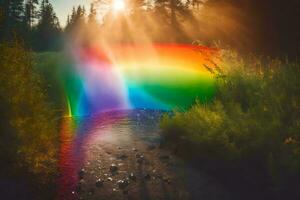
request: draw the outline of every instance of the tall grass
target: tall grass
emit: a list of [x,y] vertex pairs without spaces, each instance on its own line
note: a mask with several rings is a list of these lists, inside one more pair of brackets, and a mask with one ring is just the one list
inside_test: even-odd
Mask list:
[[[188,112],[176,112],[171,116],[165,116],[161,121],[162,132],[169,144],[176,144],[179,154],[200,163],[202,168],[220,177],[234,189],[236,194],[244,195],[242,199],[296,199],[300,197],[298,189],[300,176],[300,64],[271,60],[264,61],[255,57],[245,60],[241,59],[235,54],[226,52],[223,56],[222,66],[210,70],[215,74],[217,91],[213,102],[204,105],[197,102]],[[238,199],[242,197],[238,195]]]

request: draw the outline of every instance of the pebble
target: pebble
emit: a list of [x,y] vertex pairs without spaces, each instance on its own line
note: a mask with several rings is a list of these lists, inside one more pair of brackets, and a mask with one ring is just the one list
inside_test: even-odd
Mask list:
[[171,180],[169,178],[165,177],[161,178],[163,179],[163,181],[167,182],[169,185],[171,182]]
[[80,179],[79,184],[81,184],[81,185],[85,183],[84,179]]
[[136,161],[141,164],[144,160],[144,156],[141,154],[137,153],[136,156],[137,160]]
[[78,173],[80,179],[82,179],[84,175],[86,172],[84,168],[82,168]]
[[120,189],[124,189],[128,186],[129,182],[126,180],[119,180],[117,183]]
[[108,177],[107,179],[108,181],[112,181],[114,180],[110,177]]
[[140,158],[144,156],[143,155],[139,153],[138,152],[135,156],[136,158]]
[[95,187],[99,187],[98,188],[103,186],[103,180],[99,179],[97,179],[95,185],[97,186]]
[[110,169],[110,170],[112,173],[117,171],[118,169],[117,165],[115,164],[111,164]]
[[133,149],[131,150],[136,152],[138,150],[135,148],[131,148]]
[[130,173],[129,178],[130,179],[135,181],[136,180],[136,176],[132,173]]

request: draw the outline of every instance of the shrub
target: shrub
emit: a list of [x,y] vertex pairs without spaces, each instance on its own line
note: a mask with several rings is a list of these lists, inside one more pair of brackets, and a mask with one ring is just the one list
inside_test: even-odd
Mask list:
[[176,112],[171,116],[165,116],[161,123],[162,130],[167,142],[177,143],[181,155],[201,161],[201,166],[211,172],[231,181],[235,180],[236,186],[241,182],[247,187],[251,186],[252,190],[265,195],[280,198],[280,194],[284,194],[288,197],[298,197],[297,187],[300,174],[300,64],[283,62],[276,60],[263,62],[256,58],[246,61],[227,53],[224,57],[222,67],[210,71],[216,75],[216,95],[213,101],[205,105],[197,103],[187,112]]
[[24,49],[20,43],[15,42],[8,44],[0,44],[0,110],[0,115],[3,120],[1,124],[0,144],[1,148],[0,156],[2,161],[1,168],[1,175],[7,176],[11,175],[13,176],[20,175],[25,176],[29,175],[31,181],[40,183],[35,186],[45,186],[50,180],[56,172],[56,168],[58,143],[57,125],[51,107],[47,101],[46,91],[42,88],[43,84],[40,78],[33,68],[33,64],[32,53]]

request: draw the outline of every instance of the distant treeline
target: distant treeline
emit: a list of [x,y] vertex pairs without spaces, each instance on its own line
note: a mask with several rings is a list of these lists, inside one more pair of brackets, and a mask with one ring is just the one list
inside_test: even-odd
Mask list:
[[65,27],[62,28],[51,4],[46,0],[1,0],[0,5],[0,41],[7,41],[17,36],[23,38],[27,45],[35,51],[47,51],[58,50],[63,46],[62,39],[63,34],[66,38],[76,38],[76,42],[83,39],[82,43],[95,42],[95,38],[108,42],[138,42],[146,40],[152,42],[191,43],[197,40],[206,45],[211,45],[217,42],[242,52],[278,56],[286,56],[297,57],[300,53],[300,24],[298,20],[300,16],[300,0],[291,0],[285,3],[281,0],[158,0],[151,1],[137,0],[126,1],[126,11],[115,15],[111,8],[112,0],[95,0],[87,12],[83,6],[74,7],[69,16]]
[[0,3],[0,41],[11,41],[17,38],[23,40],[27,46],[31,48],[36,51],[55,50],[60,49],[60,36],[62,31],[60,26],[59,21],[55,13],[51,4],[46,0],[42,0],[39,4],[38,0],[2,0]]

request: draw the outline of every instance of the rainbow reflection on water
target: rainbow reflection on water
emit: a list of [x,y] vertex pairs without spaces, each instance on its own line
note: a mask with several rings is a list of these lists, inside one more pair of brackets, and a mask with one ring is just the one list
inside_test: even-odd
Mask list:
[[189,107],[194,102],[197,97],[200,102],[208,101],[213,97],[214,91],[214,80],[213,76],[203,65],[211,65],[211,61],[217,56],[218,50],[200,46],[163,44],[147,46],[137,45],[120,45],[83,48],[72,50],[72,58],[73,62],[70,67],[65,69],[63,75],[64,85],[69,113],[70,116],[80,116],[89,115],[114,110],[119,110],[140,108],[169,110],[174,108],[185,109]]
[[[69,118],[63,118],[61,128],[61,143],[59,165],[60,173],[58,199],[73,199],[78,197],[79,178],[78,173],[82,167],[92,167],[96,177],[103,174],[98,165],[101,160],[101,167],[110,156],[105,150],[115,151],[116,146],[135,146],[150,139],[157,142],[160,138],[158,134],[159,120],[164,112],[158,110],[187,109],[197,98],[201,103],[211,100],[215,91],[214,78],[204,65],[212,66],[219,54],[219,50],[199,46],[166,44],[148,46],[136,45],[122,45],[106,46],[72,49],[71,57],[61,65],[60,72],[66,99],[66,106]],[[131,111],[116,111],[131,109]],[[94,115],[88,117],[85,115]]]

